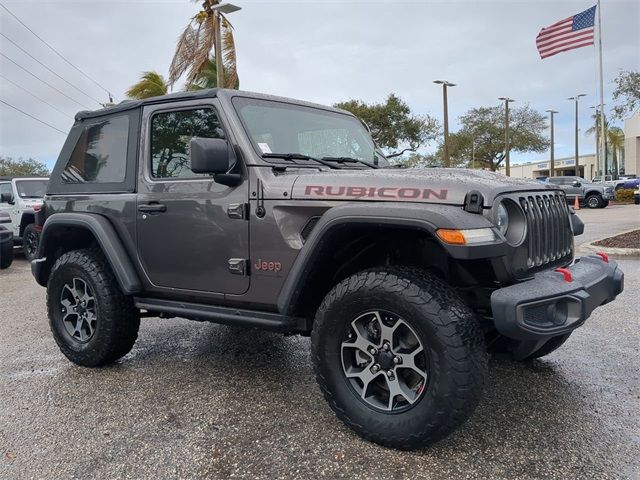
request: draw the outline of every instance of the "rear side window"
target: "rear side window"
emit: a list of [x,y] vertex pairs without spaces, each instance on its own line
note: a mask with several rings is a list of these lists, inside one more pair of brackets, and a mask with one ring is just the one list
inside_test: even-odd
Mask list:
[[61,174],[62,181],[67,184],[88,183],[120,183],[125,180],[127,165],[127,152],[129,132],[129,115],[122,115],[105,119],[100,122],[88,126],[83,130],[66,166]]
[[7,196],[12,196],[12,188],[10,183],[4,183],[0,184],[0,195],[3,194]]
[[151,122],[151,140],[150,144],[151,150],[151,177],[159,179],[166,178],[191,178],[208,175],[195,174],[190,168],[189,143],[192,137],[215,138],[224,139],[225,135],[219,119],[215,111],[210,108],[198,108],[194,109],[158,113],[153,116]]

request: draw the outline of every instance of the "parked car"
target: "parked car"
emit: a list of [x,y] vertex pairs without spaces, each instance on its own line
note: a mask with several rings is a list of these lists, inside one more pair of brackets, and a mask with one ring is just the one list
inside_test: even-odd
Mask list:
[[559,177],[550,177],[546,180],[549,184],[557,186],[563,189],[566,195],[566,200],[571,204],[573,204],[577,195],[580,204],[589,208],[603,208],[607,207],[610,201],[615,198],[614,188],[610,186],[599,183],[591,183],[581,177],[573,176],[561,176]]
[[634,203],[635,205],[639,205],[640,203],[640,190],[635,190],[634,193]]
[[[611,301],[623,290],[623,274],[614,260],[602,255],[584,256],[574,263],[574,235],[582,234],[584,225],[567,205],[563,190],[547,184],[472,169],[392,169],[361,121],[344,110],[258,93],[211,89],[127,102],[93,112],[79,112],[53,171],[39,219],[44,221],[40,245],[31,269],[38,284],[47,287],[47,307],[52,334],[63,354],[71,361],[86,367],[104,366],[128,354],[136,341],[141,317],[175,316],[311,336],[312,361],[321,390],[338,417],[362,436],[383,445],[407,449],[427,446],[456,430],[475,410],[488,377],[488,353],[500,350],[523,362],[557,350],[598,306]],[[238,386],[238,400],[251,391],[251,384]]]
[[35,224],[35,213],[40,207],[47,188],[48,179],[40,177],[24,177],[18,178],[0,177],[0,210],[8,213],[11,219],[11,223],[8,228],[13,232],[14,244],[22,247],[24,255],[29,261],[35,258],[39,239],[39,232]]
[[624,180],[622,184],[620,185],[619,189],[637,189],[640,185],[640,179],[636,178],[632,179],[630,179]]
[[5,269],[9,267],[13,260],[13,232],[5,227],[10,226],[11,222],[10,215],[6,212],[0,211],[0,269]]
[[[627,175],[623,175],[619,176],[611,175],[606,175],[604,184],[612,187],[616,190],[627,188],[629,188],[624,186],[628,180],[636,179],[636,174],[631,174]],[[593,178],[592,183],[602,184],[601,176],[597,176]]]

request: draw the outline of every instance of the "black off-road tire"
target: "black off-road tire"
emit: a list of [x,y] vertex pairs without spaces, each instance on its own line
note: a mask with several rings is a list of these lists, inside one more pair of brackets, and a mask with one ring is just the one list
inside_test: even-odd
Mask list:
[[[473,313],[450,286],[436,276],[422,270],[410,268],[394,268],[360,272],[340,282],[327,294],[317,312],[311,336],[314,367],[318,383],[327,401],[338,417],[362,437],[385,446],[403,449],[413,449],[425,447],[447,436],[459,427],[470,417],[480,400],[483,389],[488,377],[488,358],[483,334]],[[340,352],[343,333],[353,319],[369,309],[379,309],[396,313],[414,330],[429,357],[428,378],[422,394],[409,409],[397,412],[376,410],[358,396],[344,374]]]
[[[101,252],[95,249],[82,249],[63,254],[55,263],[49,278],[47,289],[47,303],[50,327],[55,340],[63,354],[70,360],[79,365],[89,367],[99,367],[113,362],[127,354],[132,348],[137,338],[140,321],[139,315],[133,304],[133,299],[122,293],[109,265]],[[64,285],[73,282],[73,278],[79,278],[90,287],[95,298],[96,326],[92,337],[87,342],[81,342],[71,336],[64,327],[62,308],[60,300]]]
[[5,244],[0,243],[0,269],[6,269],[10,267],[13,261],[13,245],[12,241]]
[[37,251],[37,247],[39,242],[39,238],[40,234],[36,230],[34,224],[28,224],[25,228],[23,232],[22,241],[23,253],[26,260],[30,262],[36,258]]
[[595,194],[591,194],[586,197],[585,199],[585,203],[587,207],[593,209],[598,208],[602,208],[603,203],[603,199],[601,195],[596,193]]
[[567,340],[570,337],[571,333],[565,334],[554,337],[549,340],[538,350],[532,354],[520,361],[522,362],[526,362],[543,357],[548,355],[562,346]]

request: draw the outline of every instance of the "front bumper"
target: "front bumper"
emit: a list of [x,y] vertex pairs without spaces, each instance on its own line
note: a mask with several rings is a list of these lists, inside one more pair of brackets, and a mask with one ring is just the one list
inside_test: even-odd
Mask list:
[[547,271],[537,274],[531,279],[494,291],[491,296],[491,304],[495,327],[502,335],[519,341],[539,341],[567,333],[582,325],[596,308],[613,300],[623,289],[624,275],[615,261],[599,255],[589,255],[575,260],[574,264],[560,271]]

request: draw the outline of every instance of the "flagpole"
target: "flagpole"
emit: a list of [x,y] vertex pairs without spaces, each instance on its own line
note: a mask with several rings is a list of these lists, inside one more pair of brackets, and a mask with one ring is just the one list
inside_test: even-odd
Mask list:
[[599,82],[600,90],[599,94],[600,98],[600,143],[599,147],[600,153],[600,165],[599,165],[601,177],[601,182],[604,183],[606,174],[604,167],[606,164],[605,153],[605,125],[604,102],[604,88],[603,71],[602,48],[602,34],[601,11],[601,4],[600,0],[597,0],[598,28],[598,39],[599,61]]

